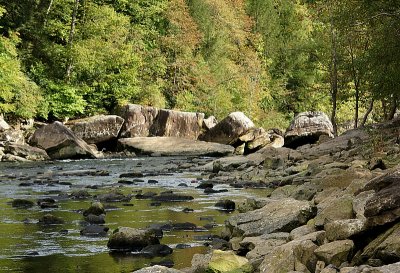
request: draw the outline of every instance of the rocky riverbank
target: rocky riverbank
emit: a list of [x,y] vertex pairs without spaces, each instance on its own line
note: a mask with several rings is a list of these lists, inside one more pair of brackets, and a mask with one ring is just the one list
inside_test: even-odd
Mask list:
[[[180,168],[202,173],[203,180],[200,186],[206,194],[220,193],[215,185],[229,185],[232,189],[251,188],[261,188],[268,192],[263,198],[249,199],[239,205],[222,199],[220,205],[229,211],[236,210],[240,212],[226,220],[225,227],[213,248],[208,254],[196,254],[193,258],[191,267],[181,270],[185,272],[270,272],[274,273],[299,272],[323,273],[376,272],[400,272],[400,243],[398,238],[400,233],[400,173],[399,120],[348,131],[333,139],[331,123],[323,113],[306,112],[298,115],[284,135],[276,130],[265,130],[254,126],[250,120],[241,113],[232,113],[216,125],[204,120],[204,115],[163,110],[131,105],[125,108],[123,117],[94,118],[71,122],[69,126],[57,122],[37,129],[29,139],[29,143],[38,147],[26,153],[34,159],[95,158],[103,156],[99,148],[107,150],[110,146],[123,147],[120,151],[131,154],[142,153],[148,155],[228,155],[209,162],[193,160],[179,165]],[[154,226],[145,230],[122,227],[114,232],[107,244],[111,251],[154,253],[150,255],[169,255],[171,250],[169,246],[158,243],[164,227]],[[4,147],[2,160],[28,160],[22,153],[9,151],[29,149],[23,144],[9,142]],[[175,195],[169,191],[158,195],[134,197],[152,199],[155,205],[163,201],[188,200],[188,196]],[[139,272],[176,272],[178,271],[158,266],[144,269]],[[85,217],[94,223],[104,218],[101,213],[88,213]],[[144,173],[133,173],[122,174],[121,178],[140,179]],[[108,233],[102,227],[88,232]],[[105,119],[108,126],[98,126]],[[284,136],[288,147],[282,147]],[[195,225],[183,229],[197,229]],[[44,224],[51,218],[43,218]],[[210,141],[201,143],[198,139]],[[136,183],[126,179],[126,183]]]

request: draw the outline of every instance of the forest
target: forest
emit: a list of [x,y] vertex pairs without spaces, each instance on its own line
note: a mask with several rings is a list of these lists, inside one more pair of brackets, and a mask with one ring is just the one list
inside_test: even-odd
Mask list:
[[367,123],[391,119],[395,116],[400,97],[400,1],[394,0],[149,0],[0,0],[0,112],[5,118],[34,119],[46,121],[83,117],[95,114],[112,113],[120,105],[132,103],[186,111],[196,111],[222,118],[232,111],[242,111],[257,124],[266,128],[285,128],[296,113],[311,110],[323,111],[330,115],[335,128],[350,128],[362,126]]

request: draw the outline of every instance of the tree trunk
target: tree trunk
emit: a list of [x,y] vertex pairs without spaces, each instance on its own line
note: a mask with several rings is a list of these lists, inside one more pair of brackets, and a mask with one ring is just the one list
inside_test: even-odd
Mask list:
[[371,101],[367,110],[363,117],[362,122],[361,121],[360,127],[364,127],[370,113],[372,112],[374,103],[374,99],[371,99]]
[[387,120],[389,120],[393,119],[396,113],[397,109],[397,96],[395,95],[393,95],[393,99],[390,106],[391,108],[390,107],[390,112],[388,113]]
[[53,0],[50,0],[46,13],[46,17],[50,12],[51,8],[53,4]]
[[[68,43],[67,45],[70,50],[72,48],[75,32],[75,31],[77,16],[79,5],[80,0],[75,0],[75,2],[72,17]],[[69,58],[67,66],[66,77],[68,81],[70,78],[73,66],[72,63],[72,58]]]
[[331,53],[331,71],[330,75],[331,81],[331,95],[332,105],[331,120],[333,127],[333,132],[336,137],[337,135],[337,128],[336,119],[337,105],[338,83],[337,59],[337,54],[336,33],[334,27],[333,17],[331,15],[331,40],[332,44]]

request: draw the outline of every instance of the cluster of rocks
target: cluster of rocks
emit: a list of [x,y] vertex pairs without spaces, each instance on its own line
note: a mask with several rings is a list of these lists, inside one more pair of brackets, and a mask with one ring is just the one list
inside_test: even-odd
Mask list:
[[249,154],[267,146],[278,148],[283,146],[286,140],[291,147],[309,142],[315,143],[321,136],[332,137],[332,126],[327,116],[319,112],[308,112],[298,115],[286,132],[285,136],[277,129],[267,131],[262,128],[257,128],[250,119],[241,112],[233,112],[219,122],[212,116],[206,119],[203,113],[183,112],[129,104],[118,110],[119,115],[100,115],[87,118],[69,121],[65,124],[57,121],[50,124],[32,124],[23,128],[11,128],[2,118],[0,126],[0,153],[2,161],[34,161],[54,159],[73,159],[100,158],[104,156],[103,151],[120,152],[131,155],[153,155],[157,156],[170,155],[195,156],[224,156],[234,154]]

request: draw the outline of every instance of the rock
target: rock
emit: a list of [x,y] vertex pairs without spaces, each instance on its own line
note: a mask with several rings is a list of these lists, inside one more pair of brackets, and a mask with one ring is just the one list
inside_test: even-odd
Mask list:
[[181,271],[171,268],[166,267],[164,266],[156,265],[154,266],[143,268],[139,270],[134,271],[132,272],[139,273],[183,273],[183,271]]
[[294,119],[289,127],[286,131],[285,136],[285,147],[296,148],[302,145],[316,143],[319,139],[321,135],[326,135],[333,138],[333,128],[332,124],[330,120],[326,114],[322,112],[304,112],[297,115]]
[[267,204],[262,208],[247,213],[243,213],[230,217],[227,221],[227,225],[233,236],[254,236],[281,231],[284,232],[289,232],[295,228],[304,224],[310,219],[315,216],[316,208],[307,201],[300,201],[289,198],[288,199],[268,200]]
[[27,145],[18,144],[14,143],[7,143],[4,148],[4,152],[7,154],[10,154],[24,158],[28,160],[37,161],[49,160],[50,158],[47,154],[45,150]]
[[137,137],[146,137],[150,135],[150,128],[153,124],[154,120],[157,116],[159,111],[157,108],[137,105],[133,104],[128,104],[119,109],[119,114],[125,121],[121,130],[121,136],[126,138]]
[[11,128],[8,124],[4,119],[2,115],[0,115],[0,129],[1,133],[3,131],[9,130]]
[[12,202],[12,207],[17,208],[30,208],[34,206],[34,202],[30,200],[22,199],[14,199]]
[[355,219],[347,219],[345,220],[338,220],[325,224],[324,228],[326,232],[327,239],[330,241],[342,240],[350,238],[350,237],[358,234],[366,230],[366,222],[365,220]]
[[156,230],[168,231],[175,230],[198,230],[199,228],[196,224],[188,222],[183,222],[185,223],[173,223],[161,224],[151,225],[150,228]]
[[110,228],[102,226],[98,225],[91,225],[84,227],[80,232],[80,233],[82,236],[95,237],[106,237],[109,229]]
[[78,191],[73,191],[70,195],[69,197],[72,199],[79,199],[81,200],[90,198],[91,196],[87,190],[76,190]]
[[106,214],[103,204],[99,202],[95,202],[91,204],[91,205],[88,209],[83,212],[83,215],[86,216],[90,214],[98,216],[102,214]]
[[154,196],[151,198],[153,201],[164,202],[176,202],[189,201],[194,199],[194,197],[185,195],[173,194],[164,194],[162,195]]
[[378,267],[373,267],[365,265],[362,265],[358,267],[345,267],[341,268],[340,273],[395,273],[400,272],[400,262],[396,263],[395,263]]
[[316,231],[315,227],[310,225],[304,225],[302,226],[301,226],[292,230],[290,233],[290,240],[295,240],[304,236],[312,233]]
[[329,222],[336,220],[350,219],[354,218],[353,205],[353,200],[352,196],[348,195],[343,196],[335,199],[333,198],[329,198],[322,203],[318,204],[318,212],[315,218],[315,226],[320,227]]
[[314,252],[317,257],[322,260],[328,264],[332,264],[336,266],[340,266],[344,262],[348,261],[349,257],[350,259],[354,248],[354,243],[350,240],[341,240],[325,244],[317,248]]
[[375,194],[366,201],[364,214],[367,220],[369,226],[383,225],[395,221],[400,218],[400,168],[397,167],[380,176],[373,179],[368,182],[361,191],[375,190]]
[[99,144],[117,138],[124,122],[124,119],[118,116],[114,115],[95,115],[97,116],[87,117],[89,118],[68,121],[66,124],[78,138],[81,138],[89,144]]
[[143,248],[140,253],[145,256],[149,257],[153,257],[166,256],[172,253],[173,251],[173,249],[166,245],[160,244],[156,244],[158,245],[150,245]]
[[124,138],[118,140],[119,149],[125,149],[141,155],[150,155],[155,154],[163,156],[177,156],[181,155],[186,156],[224,156],[232,154],[234,150],[233,147],[226,145],[214,143],[208,143],[206,142],[174,137],[136,137],[134,138]]
[[268,146],[276,148],[282,147],[284,143],[284,138],[281,136],[272,132],[267,132],[262,128],[251,128],[237,139],[238,140],[233,141],[235,147],[244,144],[244,154],[252,153],[264,147]]
[[253,271],[253,269],[251,265],[247,259],[234,254],[232,251],[228,251],[214,250],[211,257],[210,261],[208,265],[207,272],[214,273],[230,273],[234,272],[239,273],[244,273],[248,272],[249,273]]
[[215,205],[215,207],[219,208],[226,211],[230,212],[234,211],[236,206],[234,201],[224,199],[226,200],[219,200]]
[[313,272],[315,268],[317,261],[314,252],[317,247],[311,240],[295,240],[277,247],[273,250],[270,254],[266,255],[260,266],[260,272],[278,272],[288,272],[292,271],[309,272]]
[[97,198],[99,200],[102,202],[106,203],[115,202],[129,202],[132,198],[133,197],[129,195],[125,196],[123,193],[116,191],[114,192],[112,192],[98,195]]
[[208,117],[207,119],[203,119],[203,123],[202,128],[206,130],[207,131],[211,129],[216,126],[218,122],[217,123],[217,119],[213,116]]
[[244,133],[250,129],[255,127],[253,122],[241,112],[233,112],[225,118],[198,139],[210,142],[214,142],[224,144],[230,144]]
[[52,225],[63,224],[64,222],[64,220],[58,217],[51,214],[47,214],[40,218],[39,220],[39,224],[46,225]]
[[57,121],[51,124],[46,125],[36,130],[30,139],[30,144],[36,147],[46,150],[51,159],[71,159],[94,158],[99,158],[100,156],[96,149],[85,142],[81,139],[75,136],[73,132],[61,123]]
[[141,230],[133,228],[125,227],[121,227],[113,232],[107,244],[108,248],[112,251],[120,252],[133,251],[141,251],[145,247],[151,245],[159,244],[159,241],[154,231],[152,230]]
[[85,221],[86,221],[91,224],[104,224],[105,222],[105,214],[96,215],[92,214],[89,214],[84,216]]
[[31,161],[27,159],[22,157],[10,154],[4,154],[3,156],[2,154],[1,161],[6,162],[26,162]]
[[150,128],[150,136],[160,136],[193,139],[193,140],[197,139],[201,132],[204,117],[203,113],[184,112],[164,109],[160,109],[157,116],[154,120],[152,125]]

